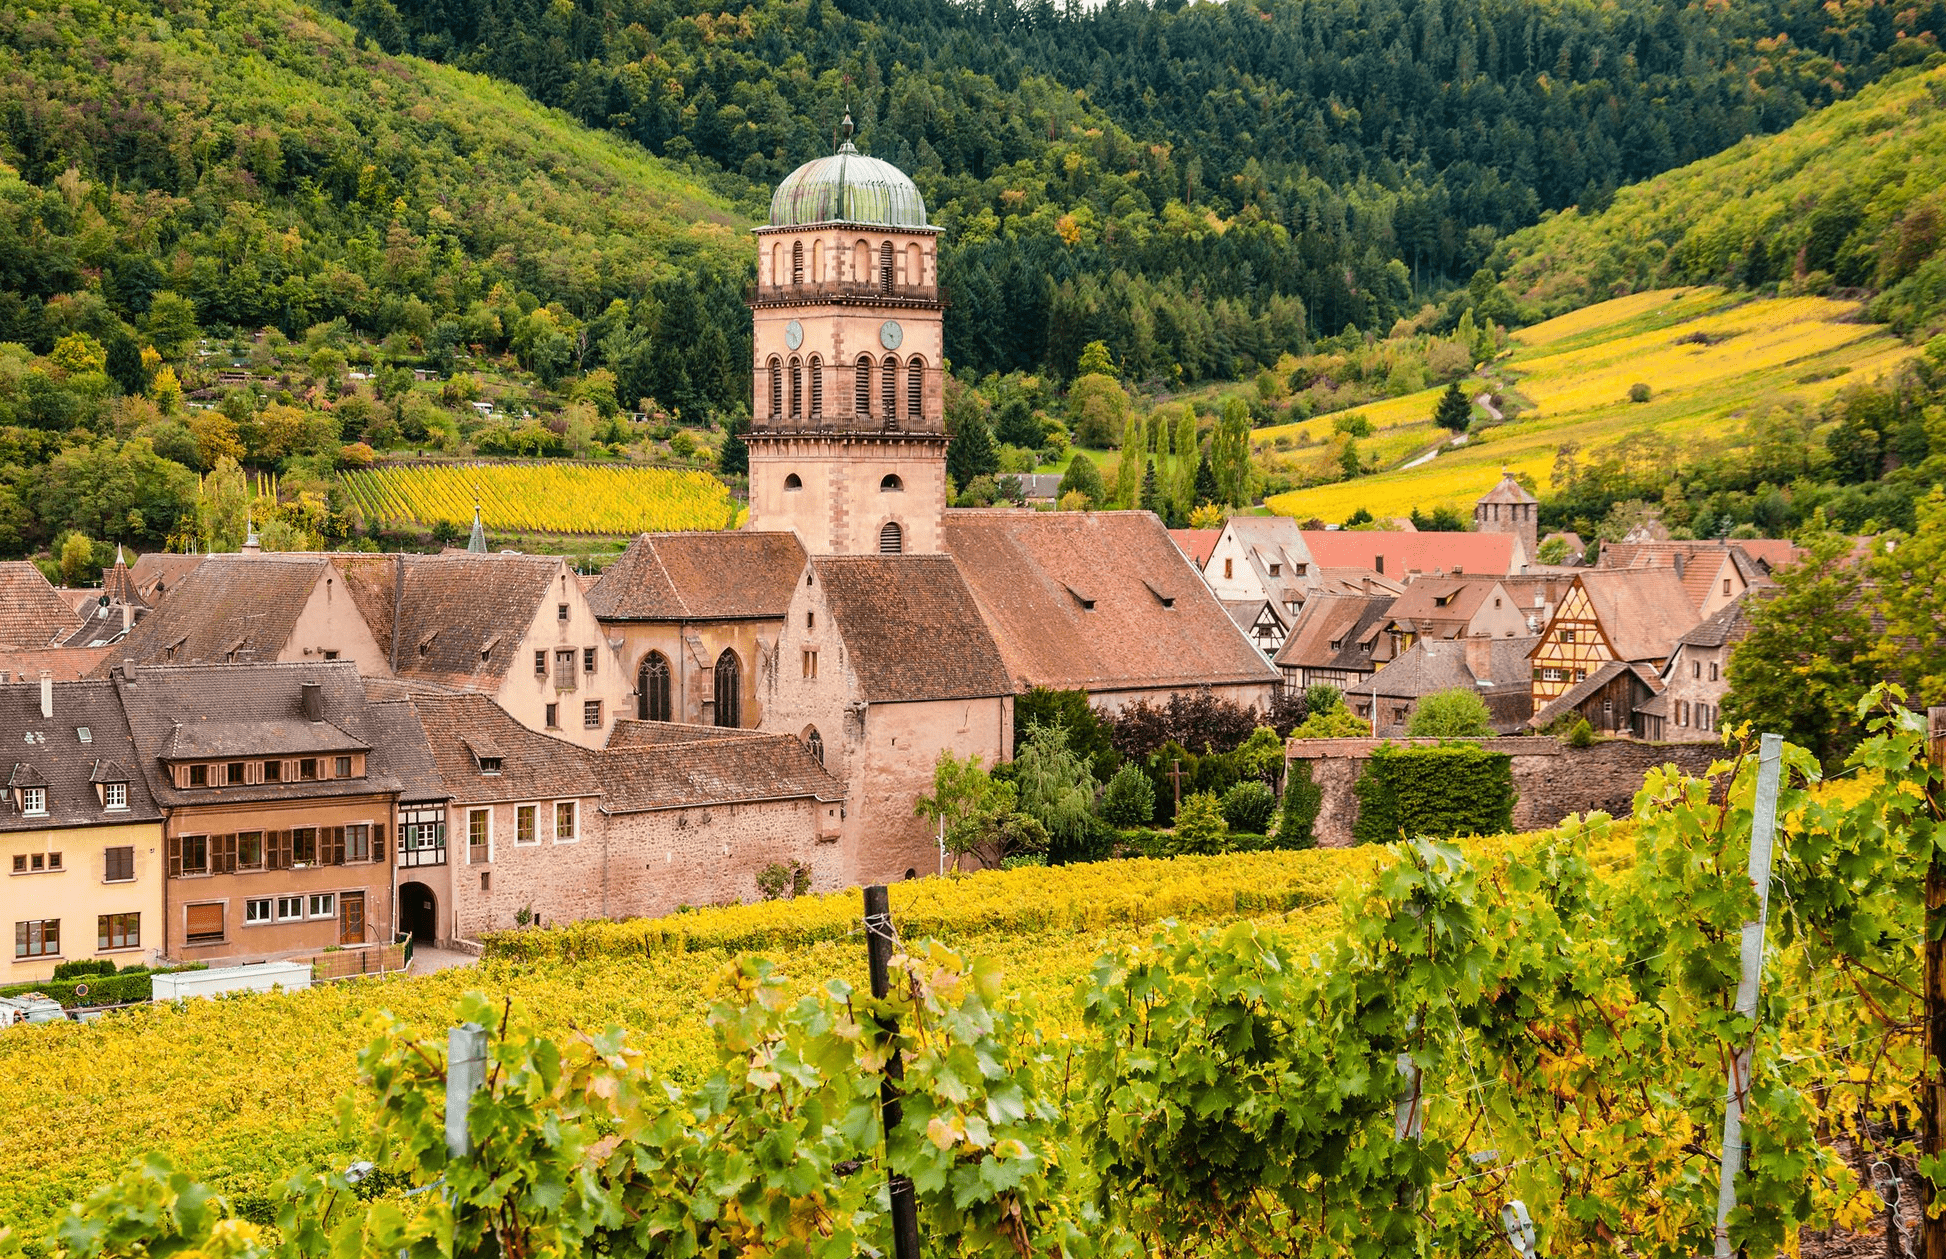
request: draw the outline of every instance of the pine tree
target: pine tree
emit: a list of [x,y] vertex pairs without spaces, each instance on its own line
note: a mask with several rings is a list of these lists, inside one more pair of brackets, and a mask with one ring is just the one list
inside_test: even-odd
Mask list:
[[1461,387],[1460,382],[1456,380],[1450,384],[1437,403],[1433,418],[1434,422],[1439,426],[1455,432],[1464,432],[1471,422],[1471,405]]
[[1141,487],[1139,505],[1141,509],[1157,513],[1159,515],[1166,515],[1166,509],[1159,483],[1154,460],[1147,461]]
[[726,477],[748,475],[748,447],[742,435],[748,431],[750,421],[746,417],[738,416],[729,422],[719,456],[718,467],[719,474]]
[[1087,496],[1093,506],[1102,507],[1106,491],[1102,477],[1097,467],[1085,453],[1076,451],[1058,487],[1057,497],[1062,497],[1071,492],[1078,492]]
[[1205,453],[1199,461],[1196,469],[1193,496],[1194,501],[1197,505],[1222,503],[1222,498],[1209,455]]

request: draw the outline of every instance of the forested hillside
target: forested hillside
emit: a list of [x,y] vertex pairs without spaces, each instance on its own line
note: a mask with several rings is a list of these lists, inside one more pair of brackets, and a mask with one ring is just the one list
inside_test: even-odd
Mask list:
[[1236,376],[1300,347],[1299,299],[1315,331],[1386,330],[1431,287],[1470,278],[1501,236],[1554,209],[1604,203],[1616,186],[1719,151],[1747,134],[1773,131],[1902,63],[1924,60],[1946,18],[1943,6],[1769,0],[1733,5],[1632,0],[1603,6],[1536,6],[1500,0],[1255,0],[1225,4],[920,3],[909,0],[762,0],[725,12],[698,0],[348,0],[347,12],[376,43],[487,71],[586,121],[745,179],[752,207],[790,167],[825,150],[848,103],[867,149],[912,171],[948,238],[945,272],[955,302],[947,353],[975,372],[1046,369],[1067,377],[1086,343],[1101,338],[1134,380]]

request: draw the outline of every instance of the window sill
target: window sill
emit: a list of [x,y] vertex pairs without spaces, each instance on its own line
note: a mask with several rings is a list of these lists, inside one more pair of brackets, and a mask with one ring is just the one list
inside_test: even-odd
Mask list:
[[212,947],[224,945],[229,942],[226,937],[222,938],[198,939],[185,939],[184,947],[189,948]]
[[63,954],[43,954],[39,955],[22,956],[18,955],[13,959],[15,965],[32,964],[36,965],[49,962],[60,963],[67,960]]
[[133,877],[122,879],[110,879],[104,878],[101,882],[105,885],[118,885],[136,883],[137,879]]
[[32,870],[18,870],[9,872],[12,877],[29,877],[38,875],[61,874],[67,872],[65,868],[57,867],[52,869]]
[[142,951],[142,946],[138,944],[111,948],[99,948],[95,951],[97,956],[103,956],[113,954],[118,955],[123,954],[138,953]]

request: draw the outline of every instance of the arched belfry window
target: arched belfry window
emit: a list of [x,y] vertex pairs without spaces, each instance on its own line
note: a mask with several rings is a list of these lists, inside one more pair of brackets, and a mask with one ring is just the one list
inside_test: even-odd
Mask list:
[[714,669],[714,724],[720,727],[740,727],[740,687],[741,665],[733,650],[725,649],[716,662]]
[[903,490],[902,479],[896,474],[888,474],[882,478],[880,488],[882,492],[898,492]]
[[651,652],[643,659],[638,670],[637,687],[638,719],[667,722],[672,720],[671,672],[668,659],[659,652]]
[[784,481],[784,489],[787,491],[798,491],[803,488],[801,478],[798,473],[788,473]]
[[772,419],[783,414],[783,369],[780,361],[774,357],[770,360],[770,402],[769,409]]
[[906,285],[915,287],[921,284],[923,274],[921,249],[919,244],[915,242],[909,244],[906,249]]
[[854,415],[861,419],[869,416],[871,408],[872,361],[868,355],[860,355],[856,362],[856,372],[854,406]]
[[908,418],[916,420],[921,417],[924,397],[924,378],[925,366],[922,359],[915,357],[909,360],[907,368],[907,392],[906,411]]
[[772,247],[770,273],[770,281],[772,285],[781,285],[783,281],[783,255],[781,242],[775,242]]
[[807,748],[820,764],[824,764],[825,759],[824,744],[821,735],[815,727],[807,727],[803,736],[803,740]]
[[802,415],[802,363],[794,355],[790,362],[790,414],[793,419]]
[[871,278],[870,248],[868,242],[861,239],[856,244],[853,251],[853,273],[850,280],[859,283],[869,283]]
[[795,241],[792,247],[792,256],[791,279],[793,285],[801,285],[803,281],[804,253],[802,241]]
[[889,240],[881,244],[879,260],[879,284],[882,292],[891,292],[894,286],[894,247]]
[[889,420],[896,418],[898,397],[898,364],[895,356],[888,355],[883,361],[881,399],[882,412],[885,418]]
[[813,417],[821,417],[823,409],[823,364],[820,356],[814,354],[808,361],[809,383],[809,414]]
[[879,540],[879,553],[884,554],[900,554],[903,550],[903,532],[901,526],[896,522],[887,521],[881,528]]
[[826,279],[825,270],[825,255],[822,241],[814,241],[812,248],[812,282],[821,282]]

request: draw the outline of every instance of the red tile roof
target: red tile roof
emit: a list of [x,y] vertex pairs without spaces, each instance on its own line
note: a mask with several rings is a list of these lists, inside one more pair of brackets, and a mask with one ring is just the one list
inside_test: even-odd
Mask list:
[[833,622],[845,644],[850,665],[868,702],[887,702],[986,697],[1013,694],[1014,688],[992,634],[952,557],[941,555],[823,556],[810,560]]
[[589,604],[600,620],[653,621],[783,618],[804,567],[806,552],[794,532],[738,532],[645,533],[632,541],[624,554],[608,567],[588,594]]
[[1580,574],[1575,581],[1586,590],[1605,636],[1620,660],[1662,664],[1681,638],[1702,619],[1673,568],[1616,570],[1593,569]]
[[1375,569],[1390,578],[1410,572],[1504,576],[1514,570],[1515,538],[1509,534],[1458,532],[1401,532],[1362,530],[1306,531],[1301,535],[1314,563],[1326,567]]
[[0,561],[0,648],[37,649],[51,645],[80,626],[83,619],[46,579],[37,566],[28,561]]
[[1222,534],[1222,529],[1183,529],[1169,529],[1169,535],[1188,558],[1199,570],[1207,566],[1211,555]]

